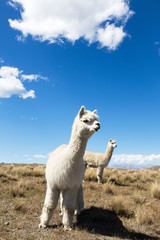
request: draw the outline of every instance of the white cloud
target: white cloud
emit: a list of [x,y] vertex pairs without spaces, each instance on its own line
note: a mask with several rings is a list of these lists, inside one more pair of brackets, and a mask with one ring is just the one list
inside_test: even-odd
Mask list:
[[48,158],[48,155],[43,155],[39,154],[41,155],[36,154],[32,156],[35,158],[44,159]]
[[5,66],[2,66],[0,69],[0,98],[9,98],[13,95],[18,95],[18,96],[23,98],[24,99],[29,98],[27,97],[35,98],[34,90],[27,91],[23,85],[20,79],[21,72],[18,68]]
[[25,42],[25,37],[22,35],[17,35],[16,38],[18,42]]
[[40,159],[47,159],[49,155],[50,154],[44,155],[40,154],[36,154],[31,156],[27,154],[26,154],[23,156],[29,160],[33,160],[33,158]]
[[40,79],[44,80],[48,80],[48,78],[46,77],[40,76],[42,75],[34,74],[26,75],[22,74],[21,78],[22,76],[22,80],[28,80],[30,82],[34,81],[38,81]]
[[124,27],[129,18],[133,13],[129,7],[129,0],[88,0],[90,1],[83,0],[79,1],[73,0],[51,0],[53,1],[47,0],[10,0],[10,5],[17,7],[18,4],[20,8],[21,19],[9,19],[9,23],[11,27],[22,32],[23,36],[26,37],[30,34],[36,39],[43,41],[47,40],[51,43],[59,42],[63,43],[64,38],[73,43],[82,37],[83,38],[90,43],[99,42],[101,47],[106,47],[113,50],[117,48],[127,34],[124,31]]
[[120,155],[113,155],[113,157],[112,158],[114,163],[123,164],[137,164],[141,165],[150,163],[150,165],[153,161],[157,161],[159,160],[160,162],[160,154],[156,155],[155,154],[147,155],[143,155],[139,154],[135,155],[119,154]]
[[22,71],[15,67],[3,66],[1,67],[0,68],[0,98],[9,98],[13,95],[17,95],[21,98],[25,99],[28,98],[35,98],[35,92],[36,91],[32,90],[27,91],[24,86],[22,82],[27,79],[30,83],[33,80],[38,80],[38,78],[40,78],[44,80],[48,79],[47,78],[40,75],[35,74],[27,75],[22,74],[23,71]]
[[123,39],[126,35],[127,34],[123,32],[123,28],[121,27],[115,27],[115,25],[113,24],[106,24],[105,28],[100,28],[98,31],[97,38],[100,43],[101,46],[104,47],[106,46],[109,49],[115,50],[118,45],[123,41]]
[[35,94],[34,90],[30,90],[30,91],[27,92],[27,91],[20,96],[24,99],[31,97],[31,98],[35,98]]
[[8,1],[7,4],[9,5],[17,10],[18,10],[18,4],[16,2],[12,1]]

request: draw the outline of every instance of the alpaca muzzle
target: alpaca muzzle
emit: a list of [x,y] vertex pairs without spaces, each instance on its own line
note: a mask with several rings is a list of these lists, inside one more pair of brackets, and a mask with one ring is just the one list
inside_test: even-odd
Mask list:
[[95,131],[98,131],[100,128],[100,123],[98,122],[97,121]]

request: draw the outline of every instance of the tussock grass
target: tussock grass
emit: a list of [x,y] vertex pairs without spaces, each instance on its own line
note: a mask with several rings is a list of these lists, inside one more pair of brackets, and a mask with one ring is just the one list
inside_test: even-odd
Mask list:
[[116,196],[113,200],[111,206],[112,209],[117,215],[128,218],[133,217],[134,213],[133,215],[133,211],[130,210],[130,207],[128,202],[126,201],[124,196],[118,195],[120,196]]
[[106,194],[108,194],[113,195],[115,191],[115,187],[114,184],[106,183],[105,185],[104,183],[103,189]]
[[0,178],[1,182],[8,182],[9,180],[13,181],[17,181],[17,178],[12,176],[9,172],[8,174],[8,170],[1,168],[0,169]]
[[117,170],[115,169],[113,169],[105,168],[103,173],[103,177],[106,183],[107,181],[108,183],[108,179],[114,172],[116,175]]
[[20,178],[20,179],[16,184],[11,186],[9,190],[9,193],[11,197],[25,197],[27,191],[33,189],[34,189],[35,185],[35,181],[34,183],[31,179],[27,179],[27,180],[23,178]]
[[40,177],[44,177],[45,175],[45,166],[44,165],[40,165],[36,167],[33,169],[33,175],[31,176]]
[[153,222],[152,217],[145,207],[138,207],[135,213],[135,218],[137,223],[141,225],[146,224],[151,224]]
[[14,198],[24,198],[28,197],[27,198],[36,194],[40,193],[42,191],[42,187],[40,183],[39,185],[36,180],[35,182],[33,179],[25,179],[21,178],[17,184],[10,187],[9,190],[9,195]]
[[95,190],[99,187],[97,185],[99,184],[95,182],[91,182],[89,185],[89,186],[91,190]]
[[144,183],[138,183],[138,182],[134,184],[134,187],[138,189],[139,190],[146,190],[146,185],[145,187]]
[[28,190],[36,188],[35,187],[35,183],[31,180],[27,179],[29,180],[21,179],[20,180],[18,183],[18,186],[16,187],[23,189],[24,189],[24,191]]
[[0,174],[0,178],[6,178],[7,176],[7,174],[1,171]]
[[151,188],[151,195],[155,198],[160,199],[160,182],[156,181],[157,182],[152,183]]
[[18,202],[17,200],[14,206],[15,210],[20,212],[25,213],[27,212],[26,204],[25,201],[19,200]]
[[12,174],[17,175],[19,177],[32,176],[39,177],[43,177],[45,175],[44,166],[39,165],[39,166],[33,168],[28,166],[18,167],[12,168],[11,173]]
[[[114,169],[106,168],[104,169],[103,178],[103,183],[112,183],[118,186],[133,186],[138,189],[142,190],[146,190],[149,188],[149,184],[153,181],[153,177],[154,175],[154,179],[159,179],[158,172],[155,173],[155,172],[147,170],[136,170],[118,169]],[[87,168],[85,175],[85,179],[86,181],[90,181],[97,182],[96,173],[97,169],[95,168]]]
[[13,164],[11,165],[1,165],[0,170],[0,177],[10,178],[10,180],[12,180],[11,176],[15,178],[30,176],[40,177],[44,177],[45,173],[45,165],[21,165]]
[[92,181],[96,182],[97,180],[96,173],[96,169],[94,168],[87,168],[85,174],[85,180],[88,181]]
[[146,201],[146,197],[143,197],[140,192],[135,192],[133,196],[134,203],[137,204],[144,204]]
[[12,187],[11,187],[9,192],[11,197],[15,197],[13,198],[18,197],[25,197],[25,189],[21,187],[18,187],[17,185]]

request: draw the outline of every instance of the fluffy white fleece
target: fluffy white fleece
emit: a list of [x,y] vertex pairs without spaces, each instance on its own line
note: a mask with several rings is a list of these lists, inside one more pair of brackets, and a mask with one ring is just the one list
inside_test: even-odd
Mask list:
[[51,154],[47,163],[46,170],[47,190],[44,204],[41,217],[41,221],[39,227],[46,228],[50,220],[54,210],[56,208],[60,193],[61,193],[62,197],[62,209],[63,219],[62,219],[65,230],[71,230],[74,212],[76,208],[80,211],[81,210],[77,208],[82,208],[83,202],[83,194],[82,183],[84,176],[84,172],[85,168],[84,166],[83,157],[88,139],[100,128],[100,124],[98,121],[98,117],[95,110],[93,112],[85,110],[83,106],[82,106],[73,124],[71,137],[68,145],[63,145],[59,147]]
[[115,147],[117,147],[116,141],[111,139],[110,139],[108,143],[107,148],[105,154],[101,153],[99,153],[85,152],[84,157],[83,157],[86,168],[88,165],[88,167],[97,168],[97,175],[98,183],[102,183],[102,179],[104,168],[107,167],[112,156],[113,151]]

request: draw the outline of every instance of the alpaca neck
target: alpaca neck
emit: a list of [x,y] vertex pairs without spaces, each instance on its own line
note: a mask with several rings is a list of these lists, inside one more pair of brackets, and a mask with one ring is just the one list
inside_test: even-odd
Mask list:
[[82,138],[82,137],[78,135],[77,131],[73,131],[75,130],[73,129],[72,133],[68,147],[74,156],[78,156],[78,158],[82,159],[86,148],[87,142],[88,139],[84,138]]
[[114,150],[109,147],[111,146],[107,146],[106,153],[105,151],[104,157],[107,164],[111,158],[113,151]]

